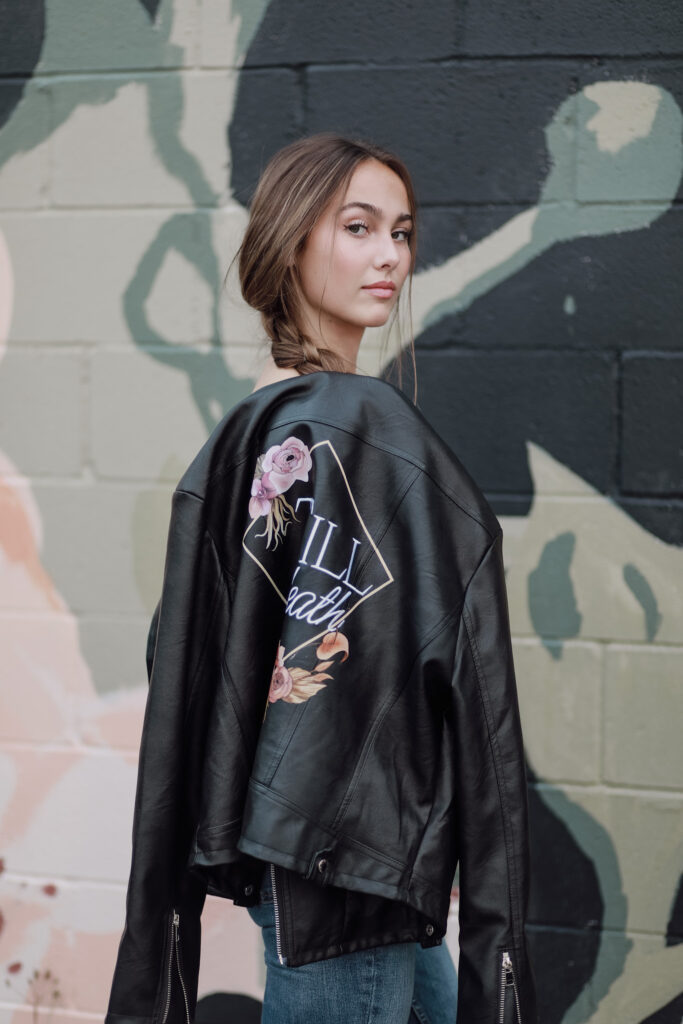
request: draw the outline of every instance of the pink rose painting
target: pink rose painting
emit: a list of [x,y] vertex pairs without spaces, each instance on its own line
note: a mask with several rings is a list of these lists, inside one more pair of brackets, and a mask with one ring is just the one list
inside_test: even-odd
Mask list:
[[313,671],[298,667],[289,668],[284,664],[285,656],[285,646],[279,644],[268,697],[269,704],[280,700],[290,703],[303,703],[327,685],[322,681],[332,678],[326,671],[333,663],[331,659],[339,652],[343,653],[342,662],[348,658],[349,646],[347,637],[338,631],[326,634],[316,650],[316,657],[320,660]]
[[285,534],[288,523],[293,519],[297,521],[293,508],[283,495],[296,481],[308,482],[312,459],[308,448],[298,437],[290,436],[282,444],[272,446],[258,458],[249,503],[249,514],[253,520],[261,516],[266,516],[266,530],[257,536],[267,536],[266,548],[270,546],[270,541],[275,538],[275,548],[280,538]]

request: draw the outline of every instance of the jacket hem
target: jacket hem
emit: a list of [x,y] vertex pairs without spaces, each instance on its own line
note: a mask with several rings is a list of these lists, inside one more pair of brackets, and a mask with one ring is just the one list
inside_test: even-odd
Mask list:
[[[409,867],[394,859],[390,861],[379,852],[344,835],[336,836],[323,826],[314,824],[304,813],[300,813],[290,802],[282,803],[274,792],[251,779],[242,833],[236,847],[242,852],[268,862],[272,862],[324,885],[330,885],[378,896],[409,905],[432,921],[441,933],[445,933],[450,901],[450,891],[442,893],[411,872]],[[288,836],[288,850],[269,845],[273,836]]]
[[409,942],[414,943],[420,943],[423,947],[441,945],[443,940],[443,935],[435,936],[428,940],[416,929],[409,929],[386,936],[386,934],[360,938],[343,944],[329,946],[307,951],[303,954],[288,954],[287,961],[287,967],[295,968],[316,962],[337,957],[367,949]]

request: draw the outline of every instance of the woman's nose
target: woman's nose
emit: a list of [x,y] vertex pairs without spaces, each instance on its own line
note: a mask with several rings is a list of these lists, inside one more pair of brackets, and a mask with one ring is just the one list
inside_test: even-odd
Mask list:
[[383,239],[378,251],[376,259],[378,266],[389,266],[393,267],[397,265],[400,259],[399,244],[390,235],[387,239]]

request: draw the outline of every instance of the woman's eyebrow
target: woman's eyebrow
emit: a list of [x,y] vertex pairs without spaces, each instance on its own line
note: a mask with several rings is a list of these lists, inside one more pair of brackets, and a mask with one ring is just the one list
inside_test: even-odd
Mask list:
[[[371,214],[379,219],[383,216],[382,210],[372,204],[358,201],[344,204],[338,211],[340,213],[352,207],[359,207],[366,210]],[[395,223],[410,221],[413,219],[410,213],[402,213],[397,216]]]

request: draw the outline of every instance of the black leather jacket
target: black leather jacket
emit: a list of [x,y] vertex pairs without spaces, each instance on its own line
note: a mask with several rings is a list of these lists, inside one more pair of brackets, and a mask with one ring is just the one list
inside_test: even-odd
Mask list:
[[453,874],[460,863],[459,1024],[505,1020],[536,1024],[535,994],[525,935],[529,874],[526,777],[509,627],[500,523],[467,471],[402,392],[381,379],[324,371],[267,385],[240,402],[219,424],[177,485],[173,498],[162,594],[152,624],[148,649],[149,691],[141,743],[126,912],[106,1024],[191,1022],[197,999],[201,911],[207,891],[246,906],[255,903],[264,862],[273,864],[279,956],[292,967],[374,945],[408,940],[437,945],[445,934]]

